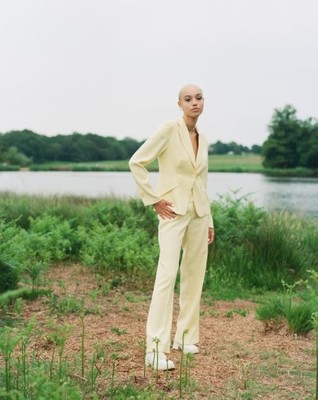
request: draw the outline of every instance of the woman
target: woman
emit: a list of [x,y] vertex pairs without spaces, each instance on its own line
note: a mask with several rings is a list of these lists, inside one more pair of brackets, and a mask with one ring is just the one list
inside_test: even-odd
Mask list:
[[[213,222],[206,190],[208,167],[208,143],[195,127],[204,107],[204,100],[202,91],[197,85],[189,84],[180,89],[178,104],[183,113],[182,119],[164,123],[136,152],[128,162],[144,204],[153,206],[159,220],[158,235],[160,251],[155,283],[147,323],[147,345],[146,364],[162,370],[175,368],[173,361],[167,359],[166,354],[170,352],[174,288],[179,265],[180,253],[182,248],[182,258],[180,266],[180,283],[179,312],[173,348],[182,349],[186,353],[199,353],[199,311],[202,288],[206,266],[208,246],[214,239]],[[159,169],[159,180],[155,191],[149,181],[149,175],[146,166],[157,158]]]

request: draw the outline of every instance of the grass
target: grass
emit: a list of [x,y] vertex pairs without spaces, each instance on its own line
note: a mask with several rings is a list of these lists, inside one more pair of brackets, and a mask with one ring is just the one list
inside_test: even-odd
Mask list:
[[262,156],[255,154],[246,154],[242,155],[209,155],[209,171],[214,172],[263,172],[264,169],[262,165]]
[[[285,289],[285,293],[274,294],[268,298],[265,302],[256,308],[256,317],[265,324],[265,329],[275,329],[283,325],[287,326],[290,331],[291,332],[296,335],[305,335],[316,329],[315,319],[318,306],[318,297],[315,289],[318,283],[317,274],[315,271],[308,271],[309,277],[313,278],[312,283],[309,279],[305,281],[301,280],[291,285],[282,282]],[[296,292],[296,287],[300,287],[300,291]],[[302,296],[307,299],[303,301]]]

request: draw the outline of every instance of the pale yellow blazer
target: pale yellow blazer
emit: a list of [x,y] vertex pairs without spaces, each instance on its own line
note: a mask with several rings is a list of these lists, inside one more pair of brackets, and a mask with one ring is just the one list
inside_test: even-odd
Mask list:
[[[186,213],[190,196],[192,195],[197,214],[201,217],[206,215],[210,215],[210,222],[209,226],[213,228],[213,220],[211,214],[210,203],[206,192],[208,168],[208,144],[203,136],[199,133],[199,144],[197,157],[195,157],[189,133],[183,117],[180,120],[167,122],[161,125],[147,141],[134,153],[129,162],[129,166],[136,182],[140,195],[144,205],[150,205],[155,203],[162,199],[168,200],[173,203],[173,208],[176,213],[182,215]],[[149,172],[145,167],[156,159],[158,160],[159,172],[159,178],[156,190],[154,190],[149,180]]]

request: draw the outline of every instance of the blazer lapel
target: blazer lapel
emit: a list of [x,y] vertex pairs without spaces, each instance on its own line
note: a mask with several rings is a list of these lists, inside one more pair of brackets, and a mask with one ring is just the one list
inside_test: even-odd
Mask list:
[[196,166],[196,162],[194,153],[189,133],[186,125],[182,117],[179,122],[179,134],[180,140],[193,165],[194,167]]
[[199,131],[198,132],[198,150],[196,160],[196,165],[195,163],[197,170],[202,162],[204,153],[204,146],[203,139]]

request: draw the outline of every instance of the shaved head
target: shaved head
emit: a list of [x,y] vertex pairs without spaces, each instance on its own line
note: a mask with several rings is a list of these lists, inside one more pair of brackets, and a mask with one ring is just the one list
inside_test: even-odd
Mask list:
[[193,92],[193,91],[197,93],[201,93],[202,95],[202,90],[196,85],[192,84],[188,84],[186,85],[180,89],[178,96],[179,100],[180,100],[189,92]]

